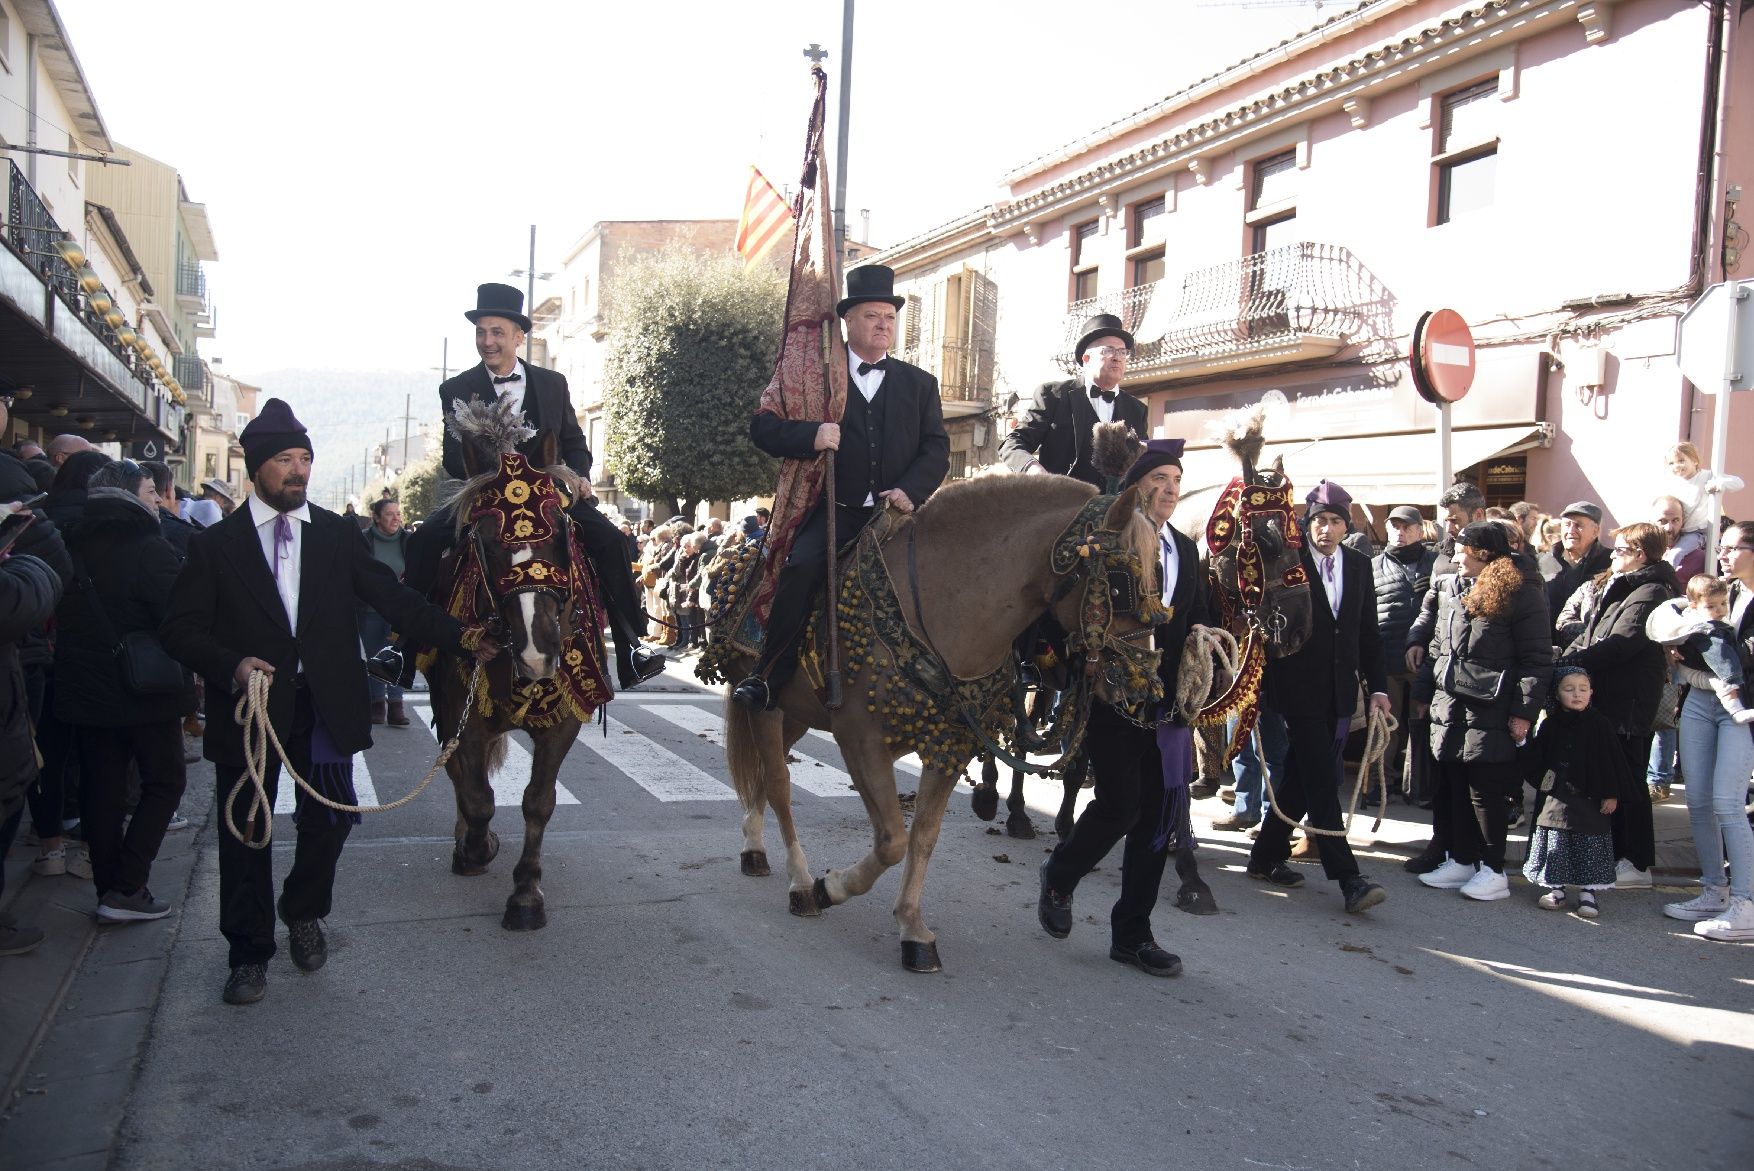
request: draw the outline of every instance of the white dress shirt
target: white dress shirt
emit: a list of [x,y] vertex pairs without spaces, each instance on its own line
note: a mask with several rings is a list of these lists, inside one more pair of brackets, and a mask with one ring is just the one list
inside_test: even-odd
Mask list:
[[[521,359],[515,359],[512,374],[516,376],[516,380],[494,384],[493,389],[499,397],[509,399],[515,409],[522,415],[525,393],[528,383],[528,374]],[[488,372],[490,380],[496,377],[489,367]]]
[[[1341,551],[1338,546],[1331,555],[1316,554],[1317,568],[1330,606],[1331,616],[1337,618],[1344,590],[1344,572]],[[1330,570],[1329,561],[1331,563],[1331,581],[1329,576]]]
[[847,352],[849,364],[849,379],[860,392],[868,403],[872,401],[880,388],[886,373],[883,369],[873,369],[862,376],[859,372],[859,367],[863,360],[849,348]]
[[291,542],[276,574],[275,521],[281,514],[253,493],[247,500],[251,521],[256,528],[261,549],[271,576],[276,578],[277,589],[288,619],[289,629],[296,634],[298,626],[300,575],[303,529],[311,518],[308,503],[286,514],[291,523]]
[[[1094,381],[1087,378],[1085,382],[1085,392],[1095,413],[1100,421],[1106,423],[1113,421],[1118,398],[1120,392],[1118,386],[1113,392],[1117,400],[1110,400],[1103,397],[1107,392],[1095,387]],[[1089,396],[1089,391],[1094,388],[1100,391],[1096,396]]]
[[1165,522],[1159,532],[1159,545],[1160,567],[1162,575],[1162,587],[1161,600],[1165,606],[1170,605],[1179,579],[1179,550],[1170,522]]

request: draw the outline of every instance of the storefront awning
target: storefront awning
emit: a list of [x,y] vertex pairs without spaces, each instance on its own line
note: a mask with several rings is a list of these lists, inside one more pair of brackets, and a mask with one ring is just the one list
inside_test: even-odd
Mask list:
[[[1359,504],[1385,509],[1397,504],[1431,505],[1440,494],[1436,434],[1402,434],[1310,440],[1304,439],[1265,444],[1260,461],[1264,467],[1282,456],[1299,501],[1324,477],[1343,486]],[[1174,522],[1185,531],[1200,531],[1220,489],[1240,472],[1235,457],[1222,446],[1186,450],[1183,459],[1183,491]],[[1496,458],[1548,444],[1547,432],[1540,424],[1530,423],[1456,431],[1451,436],[1452,468],[1459,471]]]

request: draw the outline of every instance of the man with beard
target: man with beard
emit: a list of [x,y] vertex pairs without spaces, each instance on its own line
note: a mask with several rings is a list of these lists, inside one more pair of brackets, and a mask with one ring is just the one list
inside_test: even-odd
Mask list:
[[[351,757],[371,745],[366,680],[354,610],[361,602],[374,608],[400,633],[487,661],[498,649],[479,627],[470,630],[399,582],[390,568],[372,557],[351,520],[310,504],[305,497],[314,452],[308,435],[285,402],[271,398],[239,436],[254,494],[222,523],[194,534],[160,631],[166,651],[203,676],[216,712],[204,731],[204,755],[215,764],[217,798],[223,807],[245,769],[243,730],[229,715],[254,670],[269,675],[268,716],[294,770],[332,800],[356,805]],[[274,915],[286,922],[293,962],[312,973],[326,961],[326,943],[318,921],[330,912],[338,857],[357,815],[340,814],[307,800],[300,788],[294,818],[297,846],[278,904],[274,898],[270,849],[251,849],[227,830],[219,831],[220,927],[230,946],[230,973],[222,997],[228,1004],[254,1003],[265,995],[265,966],[276,950]],[[232,806],[233,820],[250,834],[251,785],[244,784]],[[270,808],[278,789],[279,758],[270,753],[265,784]]]

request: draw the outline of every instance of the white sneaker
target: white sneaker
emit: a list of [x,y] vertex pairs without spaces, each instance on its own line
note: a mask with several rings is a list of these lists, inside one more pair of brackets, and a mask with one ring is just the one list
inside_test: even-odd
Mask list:
[[189,828],[191,823],[186,817],[179,812],[174,812],[166,827],[166,832],[174,832]]
[[1729,909],[1731,900],[1726,886],[1711,886],[1704,888],[1701,894],[1689,900],[1665,904],[1663,914],[1671,919],[1694,922],[1713,919]]
[[1458,889],[1463,896],[1479,901],[1495,901],[1510,898],[1510,888],[1506,875],[1489,867],[1482,865],[1474,875]]
[[1754,939],[1754,899],[1732,896],[1726,911],[1719,916],[1695,923],[1693,928],[1694,934],[1707,939],[1722,941],[1737,941]]
[[1616,863],[1615,889],[1651,889],[1653,884],[1649,871],[1637,868],[1628,860],[1623,859]]
[[1464,864],[1446,856],[1444,863],[1435,870],[1418,876],[1420,882],[1434,889],[1451,890],[1459,890],[1477,875],[1478,867],[1474,865]]

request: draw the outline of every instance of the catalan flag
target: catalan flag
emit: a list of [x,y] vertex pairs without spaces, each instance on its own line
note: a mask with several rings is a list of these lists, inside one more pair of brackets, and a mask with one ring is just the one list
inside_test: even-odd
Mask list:
[[751,166],[746,195],[735,244],[736,251],[743,257],[746,265],[754,264],[786,236],[793,223],[793,213],[782,197],[756,167]]

